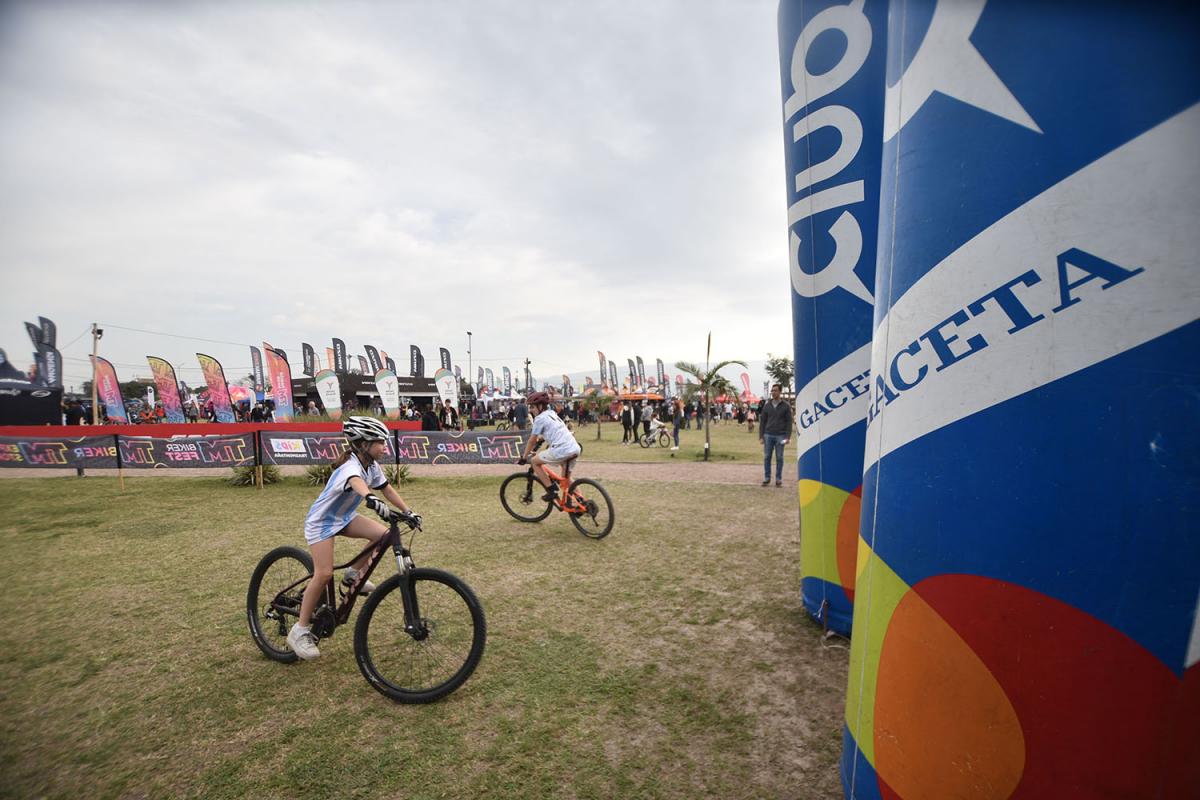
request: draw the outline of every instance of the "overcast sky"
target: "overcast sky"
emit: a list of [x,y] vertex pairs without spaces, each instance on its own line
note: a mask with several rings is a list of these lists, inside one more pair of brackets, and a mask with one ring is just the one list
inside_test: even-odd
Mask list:
[[538,378],[585,370],[597,378],[597,349],[624,371],[626,357],[703,360],[706,332],[714,331],[714,359],[792,355],[776,0],[685,2],[97,3],[40,1],[0,4],[0,346],[23,368],[33,352],[22,323],[43,315],[57,322],[67,386],[87,379],[91,337],[79,336],[96,320],[106,329],[100,352],[115,362],[121,379],[149,375],[146,354],[167,357],[189,384],[200,384],[197,350],[221,359],[231,380],[249,371],[249,345],[267,341],[286,350],[298,375],[302,340],[322,354],[332,336],[342,337],[353,356],[370,343],[390,352],[405,373],[409,344],[421,345],[431,375],[442,345],[467,372],[467,330],[472,331],[474,365],[516,368],[527,355]]

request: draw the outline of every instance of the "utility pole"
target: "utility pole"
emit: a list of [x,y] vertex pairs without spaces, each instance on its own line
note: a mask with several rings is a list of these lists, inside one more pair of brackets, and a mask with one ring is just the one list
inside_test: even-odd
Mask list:
[[[472,339],[472,332],[467,330],[468,342],[468,384],[473,387],[475,386],[474,379],[472,357],[472,347],[471,343]],[[473,402],[478,401],[478,396],[477,392],[473,391]]]
[[103,334],[103,330],[99,328],[97,323],[93,323],[92,328],[93,343],[92,364],[93,368],[92,381],[92,425],[99,425],[99,414],[97,402],[98,393],[97,382],[97,371],[96,360],[98,353],[98,343]]
[[530,380],[531,378],[529,369],[531,362],[527,356],[524,362],[525,386],[526,395],[530,392]]

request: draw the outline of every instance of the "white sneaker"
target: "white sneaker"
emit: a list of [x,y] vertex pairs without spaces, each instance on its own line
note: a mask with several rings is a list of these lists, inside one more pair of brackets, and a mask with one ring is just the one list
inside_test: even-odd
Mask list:
[[673,451],[678,451],[679,449],[679,447],[678,446],[674,446],[669,449]]
[[305,660],[311,660],[320,656],[320,652],[317,646],[317,638],[311,633],[311,629],[301,629],[297,622],[288,633],[287,642],[296,655]]
[[[357,576],[357,571],[352,569],[348,569],[343,572],[342,586],[348,590],[353,584]],[[373,582],[366,580],[360,589],[360,595],[368,595],[376,588]]]

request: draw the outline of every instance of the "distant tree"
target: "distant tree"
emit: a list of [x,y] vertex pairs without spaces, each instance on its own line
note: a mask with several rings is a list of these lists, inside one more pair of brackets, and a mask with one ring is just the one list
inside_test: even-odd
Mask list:
[[784,356],[776,357],[768,352],[768,359],[765,365],[765,370],[771,378],[773,383],[778,383],[786,390],[793,388],[794,366],[794,361]]
[[710,365],[711,349],[711,331],[708,336],[708,346],[706,356],[706,363],[704,367],[688,362],[676,362],[675,367],[696,380],[689,381],[690,387],[685,386],[685,393],[703,395],[704,408],[705,434],[704,460],[709,461],[710,445],[710,398],[722,395],[736,396],[736,389],[732,383],[719,372],[724,368],[733,365],[746,366],[745,362],[738,360],[728,360],[720,362],[715,365]]

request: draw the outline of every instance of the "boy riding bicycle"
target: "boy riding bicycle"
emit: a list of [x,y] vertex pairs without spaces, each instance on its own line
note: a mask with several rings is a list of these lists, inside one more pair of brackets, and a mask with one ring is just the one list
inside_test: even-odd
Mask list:
[[[544,468],[544,464],[561,464],[579,455],[581,448],[568,428],[551,407],[547,393],[534,391],[526,400],[534,419],[530,437],[526,445],[519,464],[531,463],[536,478],[547,490],[542,500],[553,501],[557,498],[557,485],[550,480]],[[543,440],[547,443],[546,452],[533,453]]]

